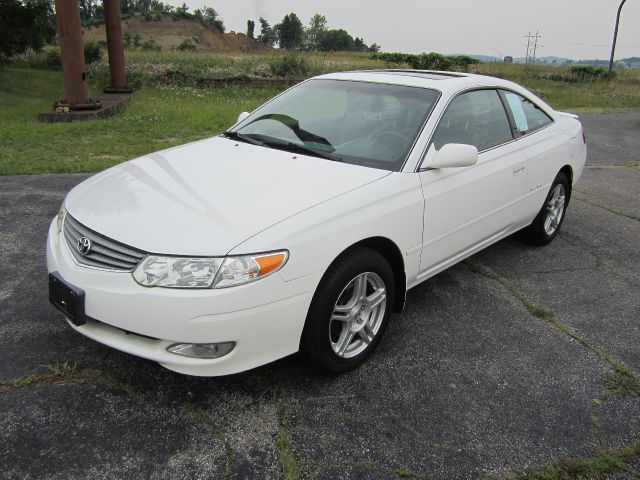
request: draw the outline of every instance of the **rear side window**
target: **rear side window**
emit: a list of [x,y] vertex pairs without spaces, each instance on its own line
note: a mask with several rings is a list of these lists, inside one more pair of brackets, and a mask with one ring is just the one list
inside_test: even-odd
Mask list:
[[449,105],[438,126],[433,141],[436,149],[440,149],[444,144],[455,143],[473,145],[480,151],[485,150],[510,141],[513,137],[507,114],[496,90],[476,90],[459,95]]
[[517,131],[522,134],[529,133],[552,123],[552,119],[539,107],[528,99],[520,95],[513,92],[504,91],[504,96],[513,116],[514,121]]

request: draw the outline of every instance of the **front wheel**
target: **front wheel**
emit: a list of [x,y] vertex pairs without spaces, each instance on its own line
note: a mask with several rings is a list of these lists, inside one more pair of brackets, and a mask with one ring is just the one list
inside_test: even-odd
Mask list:
[[301,345],[312,366],[321,372],[340,373],[353,368],[365,360],[378,343],[386,327],[392,308],[395,293],[393,272],[387,260],[378,252],[368,249],[361,249],[347,253],[336,261],[329,269],[320,283],[312,301],[304,328]]
[[523,237],[526,241],[535,245],[545,245],[551,242],[559,232],[569,200],[569,182],[565,174],[561,172],[556,177],[547,196],[544,204],[540,211],[532,223],[522,231]]

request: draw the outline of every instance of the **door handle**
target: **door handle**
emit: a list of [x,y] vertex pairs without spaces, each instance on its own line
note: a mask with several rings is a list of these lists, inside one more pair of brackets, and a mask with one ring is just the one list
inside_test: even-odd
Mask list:
[[525,166],[524,165],[520,165],[513,168],[513,174],[514,176],[519,174],[523,172],[525,170]]

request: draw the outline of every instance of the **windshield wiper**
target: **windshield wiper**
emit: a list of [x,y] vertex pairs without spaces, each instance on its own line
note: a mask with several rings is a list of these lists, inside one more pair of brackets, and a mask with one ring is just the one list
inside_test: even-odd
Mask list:
[[288,115],[276,113],[262,115],[243,126],[245,127],[261,120],[273,120],[278,122],[289,128],[301,141],[305,143],[310,142],[322,144],[327,146],[333,150],[336,150],[331,143],[325,138],[310,132],[301,128],[298,120]]
[[242,134],[235,131],[226,131],[221,135],[224,137],[259,146],[267,146],[265,143],[252,137],[248,135]]
[[290,142],[284,143],[276,141],[259,140],[246,134],[242,134],[235,131],[225,131],[222,135],[224,137],[252,144],[269,148],[281,149],[289,151],[293,151],[319,157],[335,161],[342,162],[343,160],[335,154],[301,144]]

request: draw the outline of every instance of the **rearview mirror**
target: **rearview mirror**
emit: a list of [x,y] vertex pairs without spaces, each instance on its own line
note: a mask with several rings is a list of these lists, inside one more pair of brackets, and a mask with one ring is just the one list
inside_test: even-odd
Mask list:
[[238,117],[237,123],[239,123],[246,119],[250,114],[249,112],[241,112]]
[[476,147],[471,145],[451,143],[443,146],[438,150],[432,145],[427,154],[421,166],[421,170],[428,169],[454,168],[457,167],[467,167],[475,165],[478,160],[478,151]]

